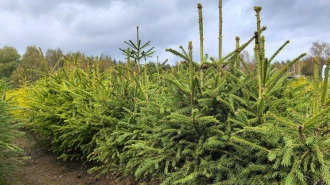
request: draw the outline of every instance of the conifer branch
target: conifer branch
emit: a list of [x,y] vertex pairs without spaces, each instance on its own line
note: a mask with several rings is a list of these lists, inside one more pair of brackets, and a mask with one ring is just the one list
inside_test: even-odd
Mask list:
[[218,57],[219,59],[217,60],[221,61],[222,59],[222,37],[223,39],[222,30],[223,21],[222,14],[222,0],[219,0],[219,7],[218,5],[219,11],[219,52]]
[[318,86],[319,80],[319,61],[318,57],[314,57],[313,59],[314,65],[314,70],[313,81],[314,79],[313,88],[314,86],[313,91],[313,103],[312,107],[313,111],[313,115],[317,114],[318,112],[318,102],[319,90]]
[[237,35],[235,39],[236,41],[236,60],[235,58],[236,64],[236,68],[239,69],[240,69],[240,60],[241,62],[240,57],[240,51],[241,53],[240,46],[240,39]]
[[[203,62],[206,62],[202,59],[204,59],[204,44],[203,27],[203,19],[202,10],[202,6],[199,2],[197,7],[198,9],[199,25],[200,44],[200,66],[202,66]],[[203,90],[204,82],[203,82],[204,80],[203,69],[200,69],[200,85]]]
[[302,58],[308,54],[306,53],[304,53],[300,55],[293,60],[289,63],[283,68],[275,73],[268,82],[268,87],[271,87],[273,84],[273,82],[276,82],[281,76],[282,75],[293,65]]
[[287,40],[277,51],[273,54],[269,60],[269,62],[270,64],[273,60],[285,46],[289,43],[290,43],[290,40]]
[[[240,46],[239,50],[242,51],[254,40],[255,40],[256,36],[257,35],[255,35],[251,37],[247,42]],[[218,62],[224,61],[231,58],[236,52],[236,50],[233,51],[225,56],[226,57],[224,57]],[[261,32],[265,31],[267,27],[263,26],[265,27],[262,27]],[[227,62],[226,64],[221,67],[223,68],[229,63]]]

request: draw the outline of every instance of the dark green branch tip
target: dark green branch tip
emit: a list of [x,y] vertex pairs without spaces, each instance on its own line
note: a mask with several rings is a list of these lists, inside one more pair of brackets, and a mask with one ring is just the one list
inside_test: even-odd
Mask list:
[[297,126],[299,132],[302,132],[304,128],[304,125],[301,125]]
[[197,7],[198,9],[202,9],[202,7],[201,3],[198,3]]
[[258,36],[258,31],[255,31],[254,33],[255,37],[254,35],[255,39],[255,43],[258,44],[259,43]]
[[239,41],[240,39],[239,35],[238,37],[237,35],[235,38],[236,41]]
[[258,14],[262,9],[263,8],[259,6],[255,6],[254,9]]
[[288,40],[287,39],[286,44],[290,43],[290,40]]

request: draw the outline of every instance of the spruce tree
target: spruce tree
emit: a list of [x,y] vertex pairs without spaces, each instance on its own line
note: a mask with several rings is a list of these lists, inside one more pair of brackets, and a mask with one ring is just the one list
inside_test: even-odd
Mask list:
[[[17,126],[15,117],[10,113],[15,109],[14,104],[13,100],[12,102],[12,97],[8,97],[6,96],[7,86],[5,79],[1,79],[0,82],[0,177],[5,173],[10,173],[10,170],[13,170],[10,161],[14,159],[15,156],[21,152],[21,149],[14,143],[14,139],[22,134],[22,133],[18,131],[18,124]],[[4,183],[1,181],[0,179],[0,183]]]

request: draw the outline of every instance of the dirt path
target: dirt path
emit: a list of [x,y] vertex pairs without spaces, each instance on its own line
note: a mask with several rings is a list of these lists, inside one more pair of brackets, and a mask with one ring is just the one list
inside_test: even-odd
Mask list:
[[82,165],[78,162],[65,162],[57,160],[57,156],[49,152],[44,152],[38,143],[36,142],[31,133],[27,133],[23,136],[22,136],[16,140],[16,144],[24,150],[24,153],[17,159],[22,162],[14,162],[19,169],[11,171],[9,173],[4,175],[5,179],[0,180],[0,184],[9,185],[110,185],[119,184],[114,181],[104,178],[96,178],[95,176],[87,174],[87,167]]

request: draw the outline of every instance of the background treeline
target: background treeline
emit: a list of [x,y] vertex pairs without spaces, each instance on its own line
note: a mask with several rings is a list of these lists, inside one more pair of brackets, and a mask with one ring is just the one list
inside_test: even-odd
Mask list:
[[[24,81],[34,82],[41,77],[42,77],[43,73],[47,73],[51,70],[58,70],[62,68],[64,64],[64,58],[72,59],[73,53],[68,53],[64,54],[62,50],[58,48],[56,49],[48,49],[44,54],[40,49],[35,46],[28,46],[25,53],[21,56],[15,48],[9,46],[5,46],[0,49],[0,78],[6,78],[8,83],[10,80],[15,87],[23,84]],[[101,71],[103,71],[116,64],[121,62],[111,58],[111,56],[103,55],[97,58],[98,64]],[[87,58],[82,52],[76,52],[74,56],[79,58],[79,60],[83,60],[80,67],[83,69],[86,69],[88,61],[92,63],[96,58],[92,56]]]
[[[58,70],[62,68],[64,64],[64,55],[67,59],[71,59],[73,54],[77,54],[77,57],[82,60],[80,68],[85,69],[89,63],[95,63],[96,60],[101,71],[104,71],[118,64],[122,64],[126,62],[118,61],[107,55],[102,55],[99,57],[86,57],[82,52],[70,53],[65,53],[60,49],[49,49],[43,54],[41,50],[35,46],[28,46],[25,53],[21,56],[15,48],[10,46],[5,46],[0,49],[0,78],[5,78],[9,81],[11,81],[13,86],[16,87],[26,81],[33,82],[40,78],[42,72],[46,72],[52,69]],[[313,76],[314,70],[313,58],[318,56],[320,63],[320,69],[325,64],[326,60],[330,55],[330,44],[327,42],[314,41],[310,49],[310,54],[300,60],[294,65],[289,68],[288,72],[295,75]],[[245,50],[241,52],[241,56],[246,62],[250,69],[255,68],[255,62],[254,55]],[[284,68],[286,64],[290,63],[290,59],[285,61],[273,61],[274,68],[280,69]],[[167,63],[166,67],[168,69],[180,65],[178,62],[171,66]],[[137,69],[137,64],[135,64],[130,67]],[[149,62],[155,66],[157,62]]]
[[[312,47],[311,45],[309,55],[301,59],[288,69],[288,72],[292,74],[292,75],[301,76],[312,77],[314,73],[314,67],[313,58],[317,56],[320,62],[320,68],[321,70],[322,66],[326,64],[326,60],[330,57],[330,44],[329,42],[321,41],[314,41],[316,42],[312,42]],[[255,66],[255,60],[253,55],[250,55],[248,51],[242,51],[241,56],[247,63],[250,69],[253,69]],[[291,61],[289,58],[288,60],[282,61],[275,61],[273,62],[274,68],[280,69],[284,68],[286,64],[290,63]]]

